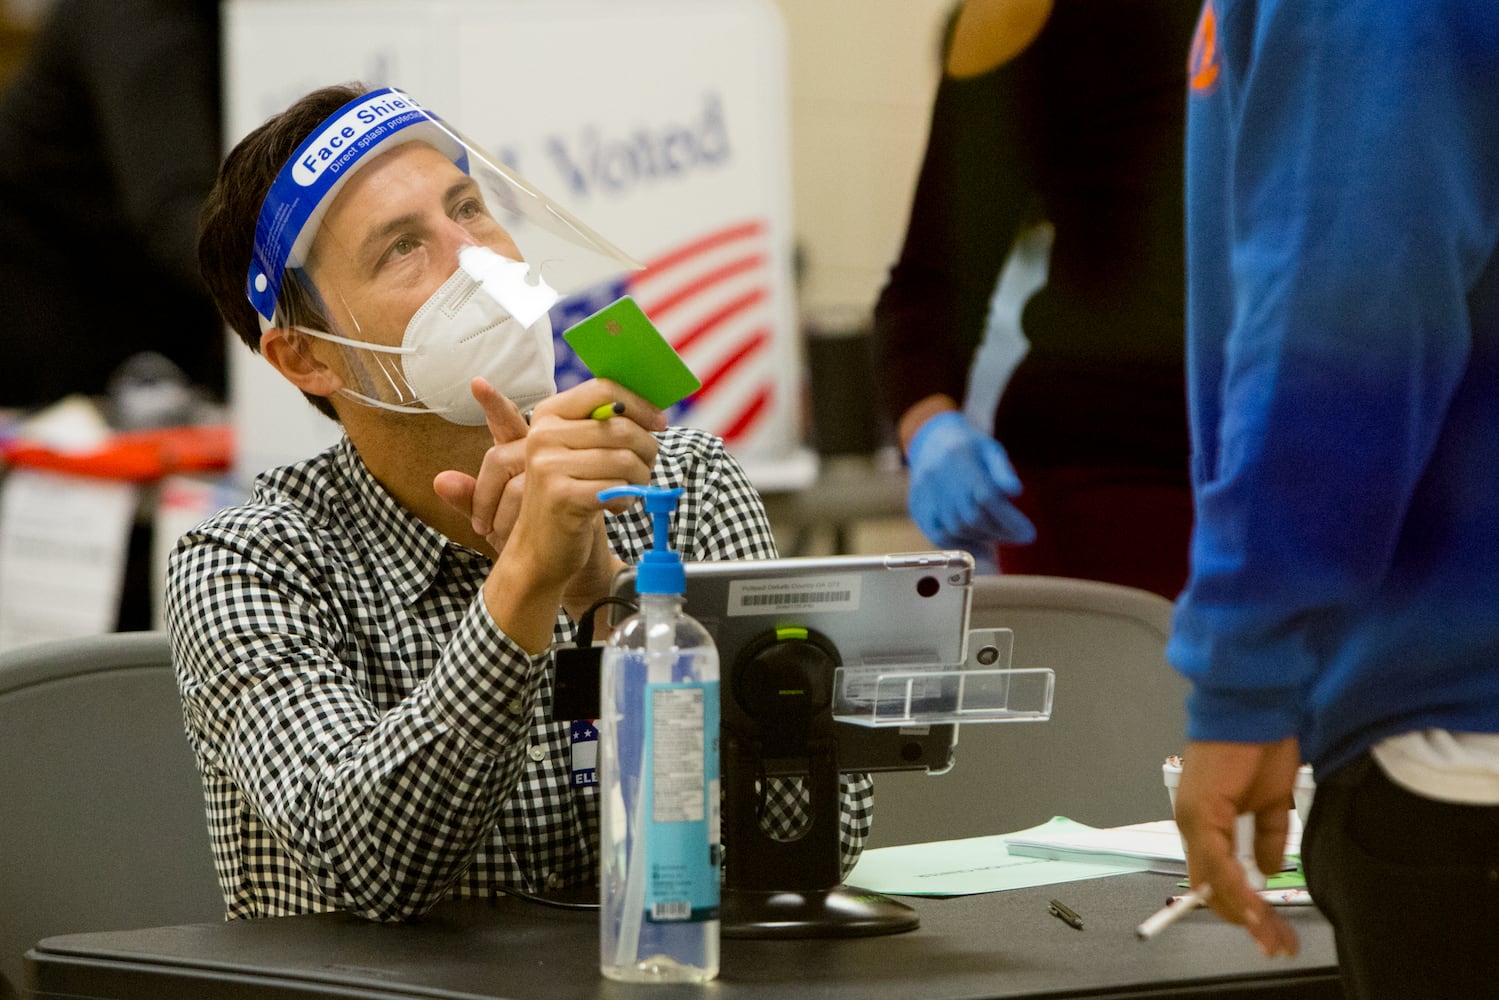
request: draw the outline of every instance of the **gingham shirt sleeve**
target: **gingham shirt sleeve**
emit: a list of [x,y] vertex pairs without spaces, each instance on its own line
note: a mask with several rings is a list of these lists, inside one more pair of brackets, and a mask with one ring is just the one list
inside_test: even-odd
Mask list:
[[[778,555],[761,499],[738,462],[717,439],[703,434],[696,447],[685,452],[696,460],[689,462],[663,461],[655,485],[690,487],[679,502],[678,515],[674,520],[674,545],[686,558],[701,561],[772,558]],[[869,834],[873,812],[873,781],[867,774],[841,774],[840,779],[840,850],[842,873],[847,876],[857,862]],[[785,840],[797,835],[807,824],[806,784],[799,778],[770,778],[760,824],[765,831]],[[690,440],[702,432],[675,431]]]
[[[338,614],[350,595],[336,593],[337,555],[318,552],[318,542],[291,517],[269,522],[262,518],[252,525],[227,520],[185,536],[171,560],[167,611],[188,728],[210,788],[210,817],[222,880],[235,877],[222,862],[227,851],[241,867],[296,865],[297,873],[270,871],[255,879],[258,892],[288,897],[255,900],[257,913],[339,908],[385,920],[408,918],[435,903],[493,833],[496,816],[517,779],[542,665],[498,632],[480,601],[475,601],[426,677],[395,707],[379,713],[347,662],[356,656]],[[214,812],[213,776],[236,786],[265,827],[251,836]],[[308,882],[322,898],[304,898],[299,887]]]

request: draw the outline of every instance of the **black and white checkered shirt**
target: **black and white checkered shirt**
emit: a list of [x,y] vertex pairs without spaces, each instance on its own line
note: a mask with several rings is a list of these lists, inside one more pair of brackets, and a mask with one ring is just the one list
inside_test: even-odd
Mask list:
[[[347,439],[316,458],[262,475],[249,503],[219,513],[181,539],[171,559],[166,608],[188,734],[203,776],[214,855],[230,919],[342,909],[389,921],[418,914],[445,897],[492,896],[508,888],[535,894],[597,879],[597,800],[594,787],[572,788],[569,726],[550,722],[551,655],[529,656],[497,628],[479,594],[492,561],[419,522],[376,483]],[[689,561],[772,557],[775,545],[759,498],[718,438],[676,427],[661,434],[654,485],[685,487],[672,527],[672,545]],[[867,777],[844,778],[842,840],[845,873],[857,858],[871,823],[872,789]],[[639,506],[607,521],[614,552],[632,564],[650,544],[651,521]],[[791,784],[771,789],[773,821],[797,826],[799,790]],[[575,625],[560,611],[553,644],[572,642]]]

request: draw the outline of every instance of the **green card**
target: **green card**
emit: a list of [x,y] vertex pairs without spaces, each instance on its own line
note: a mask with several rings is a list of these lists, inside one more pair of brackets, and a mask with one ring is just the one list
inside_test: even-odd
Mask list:
[[595,376],[613,380],[663,410],[701,388],[701,383],[631,297],[625,296],[574,325],[563,333],[564,339]]

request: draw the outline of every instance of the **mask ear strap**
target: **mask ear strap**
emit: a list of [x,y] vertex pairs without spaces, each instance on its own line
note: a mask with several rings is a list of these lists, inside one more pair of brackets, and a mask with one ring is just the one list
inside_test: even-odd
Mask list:
[[382,409],[393,412],[421,415],[441,414],[446,412],[445,408],[435,408],[423,405],[419,406],[394,403],[373,397],[344,386],[339,388],[339,394],[374,408]]
[[382,353],[405,355],[414,353],[415,348],[401,346],[397,347],[373,344],[299,326],[291,328],[308,336],[340,345]]

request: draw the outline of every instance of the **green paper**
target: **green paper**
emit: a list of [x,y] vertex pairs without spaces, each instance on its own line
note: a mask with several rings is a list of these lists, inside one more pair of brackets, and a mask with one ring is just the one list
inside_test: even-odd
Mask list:
[[658,408],[665,409],[698,390],[702,384],[631,297],[625,296],[567,329],[562,337],[595,376],[611,380],[642,397]]

